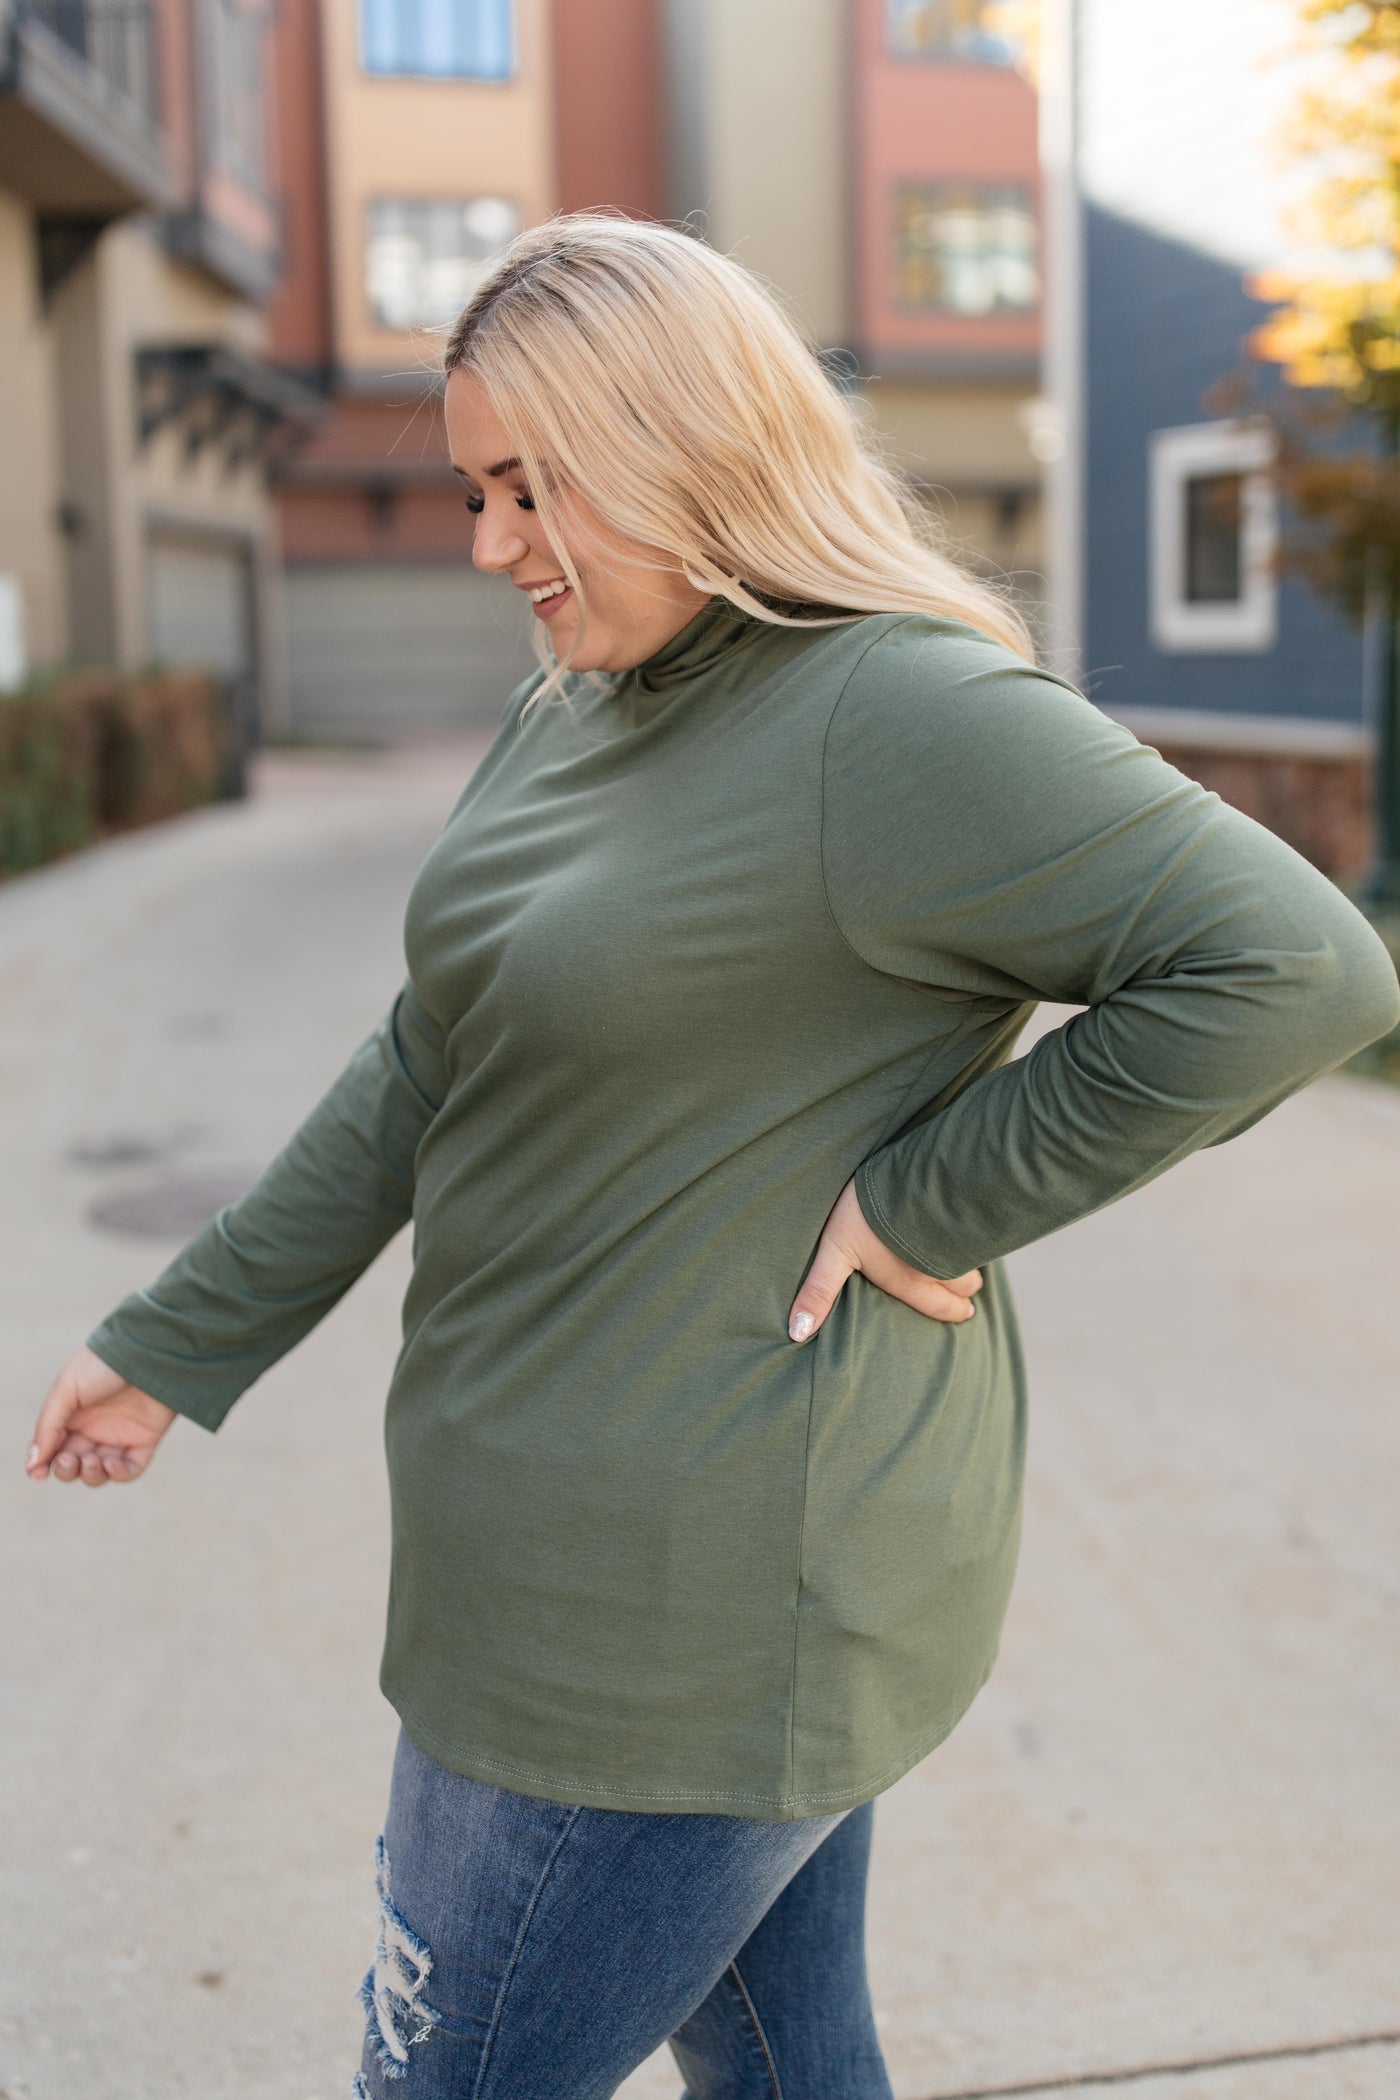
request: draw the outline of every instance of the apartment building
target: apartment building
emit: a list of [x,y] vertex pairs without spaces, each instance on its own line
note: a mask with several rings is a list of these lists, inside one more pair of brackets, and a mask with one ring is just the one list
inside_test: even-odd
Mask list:
[[331,410],[317,435],[278,466],[290,718],[305,735],[376,738],[493,717],[510,683],[532,665],[518,607],[469,568],[470,526],[447,462],[433,377],[441,336],[489,260],[516,231],[558,210],[600,205],[690,223],[772,281],[865,404],[890,450],[976,559],[1038,591],[1038,474],[1024,412],[1036,389],[1039,312],[1035,95],[981,0],[485,0],[280,0],[285,272],[270,314],[275,352],[287,370],[325,390]]
[[281,260],[268,121],[273,57],[268,10],[239,0],[0,0],[0,444],[8,465],[0,496],[0,681],[12,687],[45,667],[87,660],[134,666],[161,661],[204,663],[226,674],[250,736],[279,709],[280,685],[272,612],[276,581],[275,519],[266,476],[270,452],[315,422],[317,398],[268,360],[263,310]]
[[518,231],[559,209],[608,204],[652,215],[661,209],[655,21],[645,0],[343,0],[283,0],[281,95],[288,264],[272,313],[273,342],[284,367],[325,391],[329,410],[321,430],[278,469],[290,718],[304,735],[352,739],[423,733],[497,715],[510,686],[534,663],[520,606],[470,567],[470,521],[448,464],[434,382],[442,335],[491,258]]
[[854,8],[851,133],[854,340],[874,421],[908,472],[925,488],[969,550],[993,570],[1009,575],[1032,606],[1040,591],[1039,469],[1031,450],[1029,408],[1039,384],[1041,282],[1037,108],[1016,42],[990,27],[997,10],[964,0],[859,0]]
[[1013,580],[1032,606],[1040,592],[1039,466],[1031,450],[1032,404],[1038,391],[1040,307],[1037,106],[1017,42],[998,28],[1001,11],[982,0],[665,0],[668,123],[668,208],[770,280],[865,405],[880,438],[975,560]]
[[[1305,81],[1288,16],[1270,0],[1187,0],[1157,17],[1124,10],[1113,0],[1059,0],[1053,17],[1065,110],[1056,217],[1066,236],[1051,341],[1052,389],[1064,438],[1051,558],[1068,661],[1096,703],[1336,874],[1357,874],[1368,851],[1367,793],[1378,699],[1365,635],[1274,562],[1284,522],[1272,479],[1269,426],[1219,407],[1220,382],[1251,367],[1246,341],[1268,311],[1249,291],[1255,273],[1288,259],[1287,178],[1278,150],[1281,130]],[[1253,367],[1266,390],[1279,376]]]

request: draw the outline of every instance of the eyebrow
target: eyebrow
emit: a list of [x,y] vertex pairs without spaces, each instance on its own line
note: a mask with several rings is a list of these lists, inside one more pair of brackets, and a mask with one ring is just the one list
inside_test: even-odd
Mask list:
[[[510,472],[521,469],[521,462],[516,456],[511,456],[487,468],[487,478],[499,478]],[[452,471],[464,480],[475,485],[474,479],[461,467],[452,462]]]

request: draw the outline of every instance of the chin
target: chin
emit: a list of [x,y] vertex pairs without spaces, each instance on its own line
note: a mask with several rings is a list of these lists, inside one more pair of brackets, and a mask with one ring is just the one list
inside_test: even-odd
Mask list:
[[[586,672],[610,670],[618,668],[608,661],[609,649],[594,637],[590,637],[572,658],[568,667],[571,672]],[[569,643],[554,644],[556,656],[562,660],[569,652]]]

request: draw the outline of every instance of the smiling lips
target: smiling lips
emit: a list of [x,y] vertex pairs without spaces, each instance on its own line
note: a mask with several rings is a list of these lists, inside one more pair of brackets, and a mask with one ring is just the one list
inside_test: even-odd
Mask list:
[[528,595],[537,614],[544,618],[550,618],[562,607],[571,594],[571,588],[563,577],[545,580],[539,583],[518,586]]

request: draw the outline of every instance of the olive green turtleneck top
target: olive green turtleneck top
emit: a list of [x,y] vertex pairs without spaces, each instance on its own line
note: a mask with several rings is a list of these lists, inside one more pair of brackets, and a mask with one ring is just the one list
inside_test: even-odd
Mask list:
[[[382,1687],[417,1745],[455,1771],[558,1802],[790,1818],[852,1806],[884,1789],[950,1732],[991,1671],[1017,1557],[1027,1382],[1003,1256],[1133,1191],[1197,1148],[1225,1141],[1400,1020],[1400,986],[1381,940],[1334,886],[1279,839],[1187,778],[1071,688],[955,620],[885,614],[804,632],[757,623],[716,599],[647,663],[520,712],[538,678],[521,687],[413,886],[406,917],[407,979],[385,1018],[255,1185],[89,1337],[108,1365],[207,1429],[322,1317],[410,1218],[414,1260],[385,1423],[394,1534]],[[976,1318],[945,1325],[853,1274],[813,1340],[791,1343],[785,1321],[835,1199],[851,1175],[868,1224],[900,1257],[937,1276],[984,1271]],[[1014,1060],[1016,1036],[1039,999],[1087,1007]]]

